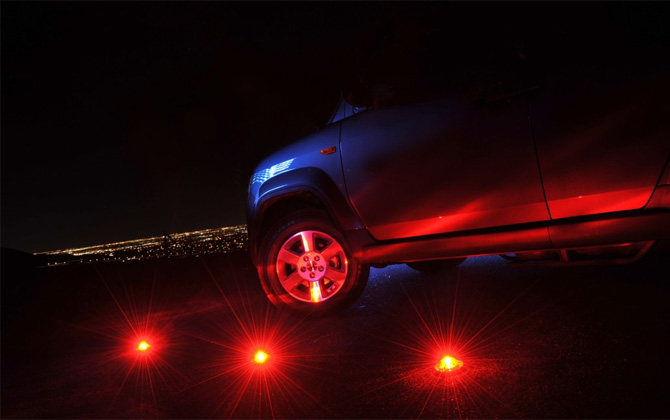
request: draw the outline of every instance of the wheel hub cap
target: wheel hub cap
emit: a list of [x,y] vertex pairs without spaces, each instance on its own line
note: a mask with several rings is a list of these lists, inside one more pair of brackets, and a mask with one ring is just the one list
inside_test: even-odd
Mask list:
[[309,252],[298,258],[296,265],[298,267],[299,275],[304,279],[308,281],[318,281],[323,278],[327,267],[322,256],[319,252]]
[[276,263],[276,272],[281,285],[292,297],[301,301],[317,303],[327,300],[338,293],[346,281],[348,270],[348,262],[343,248],[334,238],[327,234],[319,231],[302,231],[295,234],[285,241],[278,253]]

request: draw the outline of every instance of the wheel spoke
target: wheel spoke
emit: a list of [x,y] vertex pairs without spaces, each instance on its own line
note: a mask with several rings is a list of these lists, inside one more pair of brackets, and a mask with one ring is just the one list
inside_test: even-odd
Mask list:
[[340,253],[343,252],[342,248],[335,242],[331,242],[321,253],[325,260],[329,261],[334,257]]
[[300,232],[300,236],[301,235],[304,252],[310,252],[314,250],[315,249],[314,242],[314,238],[313,231],[306,231],[304,232]]
[[282,262],[287,263],[293,265],[295,265],[297,260],[299,256],[293,252],[285,248],[282,248],[279,252],[277,258],[277,263]]
[[339,285],[341,285],[346,279],[347,274],[346,271],[342,271],[335,269],[331,267],[328,267],[326,272],[325,277],[329,279],[335,283]]
[[295,288],[301,284],[303,280],[300,276],[297,271],[295,271],[292,273],[284,279],[282,280],[282,284],[285,289],[286,290],[290,292],[294,290]]
[[317,281],[310,282],[310,291],[311,301],[314,302],[319,302],[323,300],[323,296],[324,294],[322,282],[321,280]]

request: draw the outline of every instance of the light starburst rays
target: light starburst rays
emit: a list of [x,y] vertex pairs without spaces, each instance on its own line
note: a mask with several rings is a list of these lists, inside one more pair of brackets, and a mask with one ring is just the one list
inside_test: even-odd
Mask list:
[[89,358],[95,358],[98,362],[87,367],[91,371],[97,371],[99,376],[109,378],[109,388],[114,390],[109,401],[108,412],[125,407],[148,403],[157,413],[158,407],[156,392],[156,385],[171,381],[177,384],[184,376],[168,359],[172,358],[174,347],[174,333],[170,327],[174,314],[164,311],[154,311],[154,299],[157,274],[155,267],[150,283],[133,287],[121,279],[108,279],[103,275],[98,267],[94,266],[95,271],[108,293],[116,309],[103,314],[102,312],[91,318],[90,325],[75,325],[75,327],[94,334],[91,340],[99,344],[89,352]]
[[405,356],[400,360],[393,359],[387,368],[371,375],[387,378],[383,381],[372,381],[361,399],[374,398],[381,395],[403,395],[398,401],[392,401],[405,417],[444,416],[457,418],[479,416],[489,417],[494,415],[516,417],[515,411],[502,395],[506,392],[505,382],[515,382],[518,375],[510,369],[516,362],[510,363],[510,354],[518,354],[518,350],[509,346],[511,341],[522,338],[523,331],[528,329],[538,314],[552,305],[528,306],[529,294],[544,274],[531,279],[516,292],[511,292],[507,299],[495,296],[466,282],[459,270],[455,276],[441,283],[424,283],[421,288],[403,289],[406,296],[401,310],[395,306],[393,312],[388,312],[389,324],[394,325],[393,331],[382,334],[378,331],[367,333],[378,340],[376,344],[385,350],[390,344]]
[[210,390],[215,389],[219,402],[212,411],[212,416],[243,417],[276,417],[277,407],[300,407],[320,405],[316,397],[308,390],[303,388],[297,378],[313,374],[321,370],[309,362],[313,355],[300,351],[305,338],[296,338],[294,334],[286,334],[284,330],[294,326],[280,322],[276,325],[268,325],[266,330],[259,325],[250,341],[240,328],[223,330],[215,329],[210,333],[221,335],[216,341],[205,337],[198,337],[218,348],[217,362],[204,366],[200,374],[201,379],[191,387],[205,386]]
[[[300,410],[307,412],[315,407],[322,412],[328,412],[311,391],[301,386],[302,378],[327,373],[319,366],[318,359],[324,355],[309,351],[314,332],[319,329],[320,322],[296,318],[279,311],[264,300],[249,296],[248,290],[240,287],[231,264],[230,271],[216,275],[215,268],[203,261],[203,265],[224,304],[222,308],[225,314],[219,314],[208,324],[201,323],[197,332],[193,330],[187,335],[212,345],[210,349],[216,361],[205,366],[197,373],[198,380],[188,388],[205,387],[209,390],[215,390],[217,404],[211,411],[211,416],[242,417],[260,417],[273,418],[279,416],[295,417]],[[226,280],[222,284],[220,279],[225,275]]]

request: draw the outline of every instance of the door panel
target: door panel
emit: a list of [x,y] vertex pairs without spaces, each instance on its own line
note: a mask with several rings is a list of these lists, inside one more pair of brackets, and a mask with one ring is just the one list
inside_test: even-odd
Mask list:
[[[577,18],[572,9],[555,5],[552,13],[554,24],[536,38],[546,76],[546,86],[531,102],[532,120],[547,200],[552,219],[569,217],[639,209],[645,206],[652,193],[670,153],[670,50],[648,25],[654,21],[644,16],[657,14],[651,4],[640,8],[631,4],[596,4],[584,8]],[[646,39],[641,31],[649,31],[650,38]]]
[[374,237],[380,240],[412,237],[481,228],[547,220],[548,216],[541,185],[525,101],[519,100],[495,109],[476,109],[462,100],[463,95],[453,95],[420,104],[370,110],[342,122],[341,147],[346,186],[351,202]]
[[[670,114],[662,102],[670,93],[660,80],[643,83],[621,80],[608,82],[594,78],[589,84],[557,81],[532,103],[532,114],[545,189],[552,218],[559,218],[638,209],[644,207],[651,195],[670,153]],[[574,77],[583,78],[584,73]]]

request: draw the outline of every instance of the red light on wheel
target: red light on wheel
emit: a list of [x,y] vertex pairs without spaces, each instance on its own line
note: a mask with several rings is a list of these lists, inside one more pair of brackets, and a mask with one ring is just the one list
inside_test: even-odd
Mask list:
[[315,282],[310,282],[310,286],[311,300],[316,303],[320,302],[322,299],[321,291],[319,286],[319,282],[317,281],[313,281]]
[[254,364],[262,364],[266,363],[269,358],[269,355],[265,352],[261,350],[258,350],[255,354],[253,360]]
[[447,355],[441,359],[439,363],[435,365],[435,369],[439,372],[450,372],[459,369],[463,366],[463,362],[451,356]]

